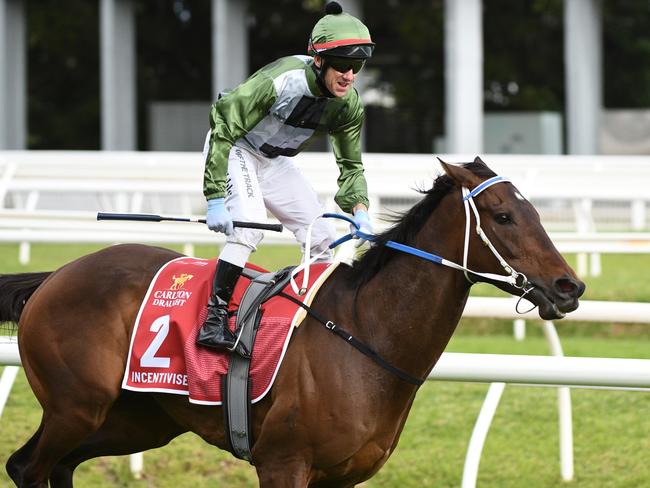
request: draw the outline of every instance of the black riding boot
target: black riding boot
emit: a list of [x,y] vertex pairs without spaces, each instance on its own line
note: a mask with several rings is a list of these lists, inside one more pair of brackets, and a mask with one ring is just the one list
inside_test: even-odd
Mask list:
[[228,326],[228,304],[233,292],[238,279],[242,271],[241,267],[225,261],[219,261],[214,278],[212,294],[208,303],[208,315],[206,320],[200,330],[196,341],[198,345],[216,349],[232,349],[235,344],[236,338],[230,330]]

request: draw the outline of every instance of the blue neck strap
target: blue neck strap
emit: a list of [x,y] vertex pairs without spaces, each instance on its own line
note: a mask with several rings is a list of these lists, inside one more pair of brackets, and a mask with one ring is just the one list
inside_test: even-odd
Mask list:
[[[345,220],[357,229],[354,233],[350,233],[338,239],[330,244],[328,248],[332,249],[356,236],[371,241],[376,241],[376,236],[359,231],[359,227],[353,219],[345,215],[333,213],[326,213],[321,216],[327,218],[333,218]],[[438,264],[443,264],[444,259],[437,255],[403,244],[392,241],[386,241],[385,246],[405,253],[413,255]],[[484,181],[468,193],[462,200],[468,200],[478,195],[484,190],[497,183],[510,180],[501,176],[495,176]]]
[[[414,248],[410,246],[392,241],[386,241],[385,246],[402,252],[407,253],[438,264],[442,264],[443,258],[434,254]],[[352,239],[356,236],[360,237],[369,241],[376,241],[376,235],[367,234],[357,230],[354,234],[350,233],[343,236],[330,244],[328,248],[333,249],[339,245]],[[321,216],[324,218],[334,218],[347,221],[353,226],[358,229],[357,225],[352,218],[345,215],[333,213],[326,213]]]

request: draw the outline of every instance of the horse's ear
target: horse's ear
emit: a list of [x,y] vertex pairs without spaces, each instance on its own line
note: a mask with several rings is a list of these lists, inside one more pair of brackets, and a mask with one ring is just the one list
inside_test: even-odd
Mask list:
[[472,172],[460,165],[446,163],[442,159],[438,158],[442,168],[449,177],[453,179],[458,186],[469,188],[473,188],[481,183],[481,179]]
[[486,163],[478,156],[476,156],[474,160],[475,165],[476,164],[479,164],[484,166],[487,167]]

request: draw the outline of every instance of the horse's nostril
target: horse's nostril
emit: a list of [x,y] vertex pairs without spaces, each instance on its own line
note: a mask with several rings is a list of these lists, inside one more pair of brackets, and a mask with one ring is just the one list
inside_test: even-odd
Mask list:
[[571,280],[567,279],[560,279],[562,280],[557,280],[556,285],[556,286],[561,292],[566,293],[568,294],[572,292],[577,288],[576,286]]
[[585,287],[584,283],[575,280],[571,278],[560,278],[555,281],[555,287],[560,293],[568,295],[574,297],[580,297],[584,291]]

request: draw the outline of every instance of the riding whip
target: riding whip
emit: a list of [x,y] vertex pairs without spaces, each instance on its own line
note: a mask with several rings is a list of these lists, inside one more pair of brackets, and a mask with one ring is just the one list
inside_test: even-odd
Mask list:
[[[135,221],[158,222],[165,221],[188,222],[206,223],[205,219],[181,217],[169,217],[152,214],[137,214],[109,213],[99,212],[97,215],[97,220],[114,220]],[[251,222],[233,221],[233,226],[236,227],[275,231],[276,232],[282,232],[283,228],[282,224],[271,224],[255,222]]]

